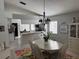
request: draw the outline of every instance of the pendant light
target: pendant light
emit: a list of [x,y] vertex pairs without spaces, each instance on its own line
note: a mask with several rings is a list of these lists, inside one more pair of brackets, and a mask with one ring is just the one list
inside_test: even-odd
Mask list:
[[50,22],[50,19],[45,17],[47,16],[44,14],[46,14],[45,11],[46,11],[45,8],[45,3],[46,1],[45,0],[43,1],[44,3],[43,10],[44,8],[43,15],[43,19],[40,19],[39,22],[43,23],[41,24],[46,24]]

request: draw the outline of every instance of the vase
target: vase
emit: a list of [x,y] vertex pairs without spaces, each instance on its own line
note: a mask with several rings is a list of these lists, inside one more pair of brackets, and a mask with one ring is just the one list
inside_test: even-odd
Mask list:
[[48,39],[44,39],[45,42],[48,42]]

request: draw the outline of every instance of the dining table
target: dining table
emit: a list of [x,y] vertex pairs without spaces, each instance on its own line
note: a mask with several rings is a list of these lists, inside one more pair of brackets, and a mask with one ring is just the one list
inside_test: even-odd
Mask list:
[[46,59],[57,59],[58,57],[59,51],[62,49],[63,45],[63,44],[57,41],[49,39],[50,40],[46,41],[43,39],[40,39],[32,41],[32,43],[37,45],[41,50],[41,51],[45,56]]
[[60,50],[62,48],[63,44],[57,41],[51,40],[51,39],[46,42],[45,43],[44,39],[40,39],[38,40],[34,40],[33,43],[37,45],[38,45],[39,48],[44,50],[55,51]]

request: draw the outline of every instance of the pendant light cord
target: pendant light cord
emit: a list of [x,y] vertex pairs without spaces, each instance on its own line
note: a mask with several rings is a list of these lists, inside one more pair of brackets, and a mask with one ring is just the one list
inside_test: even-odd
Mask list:
[[45,20],[45,0],[44,1],[44,7],[43,18],[43,24]]
[[45,0],[44,1],[44,13],[45,11]]

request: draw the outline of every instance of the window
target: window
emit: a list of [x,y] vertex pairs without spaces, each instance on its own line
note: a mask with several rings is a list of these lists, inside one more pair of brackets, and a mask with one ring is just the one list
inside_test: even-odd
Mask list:
[[57,21],[51,21],[49,25],[49,32],[50,30],[53,34],[57,34]]
[[25,31],[30,31],[30,24],[22,24],[20,30],[22,31],[27,30]]
[[30,26],[31,25],[27,24],[26,24],[25,28],[26,26],[26,31],[30,31]]
[[35,29],[35,24],[31,24],[31,30],[34,31]]

